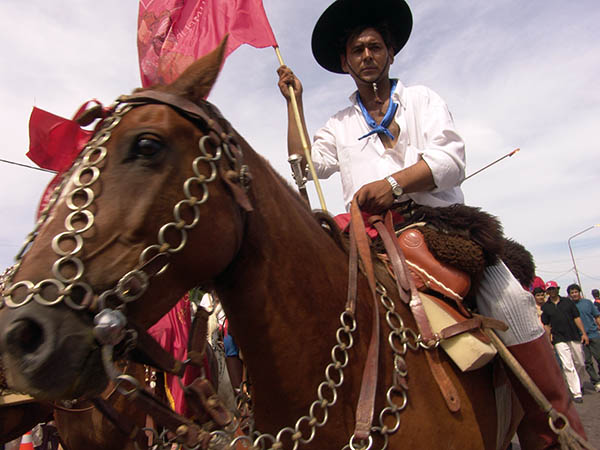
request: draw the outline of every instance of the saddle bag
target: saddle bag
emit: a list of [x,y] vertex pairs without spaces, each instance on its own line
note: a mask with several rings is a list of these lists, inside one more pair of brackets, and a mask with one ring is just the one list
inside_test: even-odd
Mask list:
[[[417,228],[411,228],[402,232],[397,238],[404,255],[411,276],[417,289],[432,331],[442,337],[441,346],[462,371],[476,370],[486,364],[495,356],[496,351],[489,339],[481,330],[483,325],[495,328],[506,327],[503,323],[493,319],[471,314],[463,305],[463,300],[468,293],[471,286],[470,276],[465,272],[438,260],[429,250],[423,234]],[[446,301],[426,293],[427,289],[433,291],[452,301],[456,308],[451,307]]]

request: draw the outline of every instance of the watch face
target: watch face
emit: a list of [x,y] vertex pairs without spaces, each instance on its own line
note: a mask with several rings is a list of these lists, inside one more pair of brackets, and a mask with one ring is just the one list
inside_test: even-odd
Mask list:
[[403,194],[403,190],[401,186],[397,185],[399,186],[394,187],[392,191],[394,195],[398,197],[402,195]]

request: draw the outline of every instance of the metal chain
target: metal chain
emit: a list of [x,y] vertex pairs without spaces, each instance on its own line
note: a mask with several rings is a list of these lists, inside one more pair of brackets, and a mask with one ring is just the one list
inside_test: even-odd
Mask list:
[[[46,306],[52,306],[64,301],[71,308],[77,310],[92,309],[86,302],[77,303],[70,294],[76,289],[83,293],[81,299],[91,299],[94,290],[82,280],[85,269],[79,254],[84,246],[82,234],[94,227],[95,215],[88,209],[93,203],[95,194],[91,187],[99,178],[101,166],[107,155],[106,142],[110,139],[112,130],[118,125],[122,117],[134,107],[118,101],[111,107],[113,114],[102,122],[98,131],[83,149],[82,153],[54,191],[49,202],[16,258],[16,263],[7,275],[0,305],[16,308],[33,301]],[[228,146],[237,145],[231,137],[228,143],[222,140],[212,129],[198,143],[201,155],[195,158],[192,164],[193,176],[185,180],[183,187],[185,198],[177,203],[173,209],[174,220],[162,226],[157,233],[158,244],[148,246],[141,252],[137,266],[121,278],[115,287],[104,292],[99,297],[99,309],[106,307],[106,298],[117,297],[122,304],[134,301],[143,295],[149,285],[149,275],[144,272],[143,267],[151,259],[158,257],[168,258],[182,250],[188,242],[188,232],[200,222],[200,206],[208,201],[209,193],[207,184],[216,180],[218,173],[217,163],[224,152],[229,161],[234,162],[236,158]],[[65,219],[66,230],[53,238],[52,248],[58,257],[52,268],[53,277],[43,280],[35,284],[28,280],[10,283],[20,265],[23,256],[48,218],[49,212],[66,186],[75,186],[66,198],[67,207],[72,211]],[[24,300],[17,302],[12,298],[15,291],[24,289]],[[167,240],[167,232],[179,234],[175,245]],[[68,277],[63,272],[66,267],[75,268],[75,275]],[[44,295],[45,288],[53,292],[55,297],[48,299]],[[192,219],[187,222],[183,219],[186,211],[191,211]],[[204,165],[208,165],[210,173],[205,176],[201,170]],[[209,141],[214,149],[214,155],[207,150]],[[132,281],[136,281],[137,289],[132,289]],[[243,165],[240,171],[248,172],[248,168]],[[64,248],[68,242],[71,247],[69,251]],[[164,271],[169,263],[165,263],[160,272]],[[82,221],[84,225],[74,226]],[[200,196],[194,195],[198,189]]]
[[[111,136],[111,131],[118,125],[122,118],[132,107],[128,105],[115,104],[113,114],[101,123],[99,130],[86,145],[77,159],[54,190],[48,203],[42,212],[33,230],[28,236],[16,258],[16,263],[7,278],[7,285],[20,266],[24,255],[38,234],[41,227],[47,220],[52,209],[66,186],[74,186],[74,189],[67,194],[65,200],[67,207],[72,211],[65,219],[65,231],[54,237],[52,241],[52,249],[59,257],[52,266],[52,273],[55,277],[43,280],[35,284],[27,280],[23,280],[5,287],[3,294],[4,304],[10,308],[15,308],[25,305],[33,300],[42,305],[52,306],[63,301],[74,310],[86,309],[88,305],[76,303],[70,295],[75,288],[81,288],[87,294],[92,294],[92,288],[86,283],[81,281],[84,271],[84,265],[78,255],[83,246],[83,234],[94,225],[94,215],[88,208],[93,203],[94,193],[91,187],[100,176],[100,165],[106,158],[107,150],[104,145]],[[13,301],[13,292],[23,287],[26,291],[23,301],[18,302]],[[52,299],[45,298],[43,291],[49,286],[54,286],[55,295]],[[63,271],[66,266],[76,267],[75,275],[70,277],[64,275]],[[63,245],[69,241],[73,247],[69,250],[65,250]],[[76,227],[74,223],[82,221],[84,225]]]
[[283,439],[290,440],[293,444],[292,449],[296,450],[301,444],[308,444],[314,440],[317,428],[323,427],[329,420],[329,408],[337,403],[338,395],[337,389],[344,384],[344,375],[343,370],[347,367],[349,360],[348,350],[353,347],[354,343],[353,333],[357,327],[353,312],[345,311],[339,317],[341,325],[336,332],[336,342],[331,351],[331,362],[325,367],[325,381],[321,382],[317,389],[317,399],[310,405],[308,414],[299,418],[293,427],[284,427],[275,435],[255,432],[253,436],[233,436],[238,427],[231,432],[220,430],[211,432],[212,437],[229,442],[229,446],[224,448],[234,449],[238,443],[243,442],[253,448],[263,450],[280,450],[284,448]]
[[[422,349],[427,350],[437,347],[440,343],[439,339],[430,345],[424,342],[421,335],[405,325],[404,321],[396,309],[395,301],[389,296],[386,288],[381,283],[377,283],[376,289],[381,303],[386,311],[385,318],[390,331],[388,335],[388,343],[392,351],[394,368],[392,383],[386,393],[387,406],[382,409],[378,417],[379,425],[371,427],[371,432],[380,435],[383,439],[381,450],[387,449],[390,435],[398,432],[401,422],[401,414],[406,408],[408,404],[408,392],[405,380],[408,374],[408,368],[405,357],[409,349],[416,352]],[[354,442],[354,435],[341,450],[371,450],[373,446],[373,439],[370,435],[368,442]],[[385,423],[393,421],[390,425]]]

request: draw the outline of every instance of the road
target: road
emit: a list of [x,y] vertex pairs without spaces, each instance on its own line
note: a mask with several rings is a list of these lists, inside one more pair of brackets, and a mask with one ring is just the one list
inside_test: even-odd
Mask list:
[[[589,443],[596,449],[600,449],[600,393],[595,392],[593,385],[587,380],[584,384],[584,390],[583,403],[574,405],[579,414],[585,429]],[[512,450],[519,450],[521,449],[516,440],[513,443]]]

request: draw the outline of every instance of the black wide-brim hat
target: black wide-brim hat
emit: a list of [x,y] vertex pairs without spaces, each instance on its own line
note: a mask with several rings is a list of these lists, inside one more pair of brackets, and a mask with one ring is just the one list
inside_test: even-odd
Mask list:
[[326,9],[317,22],[312,35],[312,49],[314,57],[321,66],[327,70],[336,73],[344,73],[341,65],[340,56],[345,50],[345,42],[350,32],[360,26],[371,26],[376,27],[385,23],[389,31],[395,55],[404,47],[411,33],[413,21],[410,9],[405,0],[336,0]]

